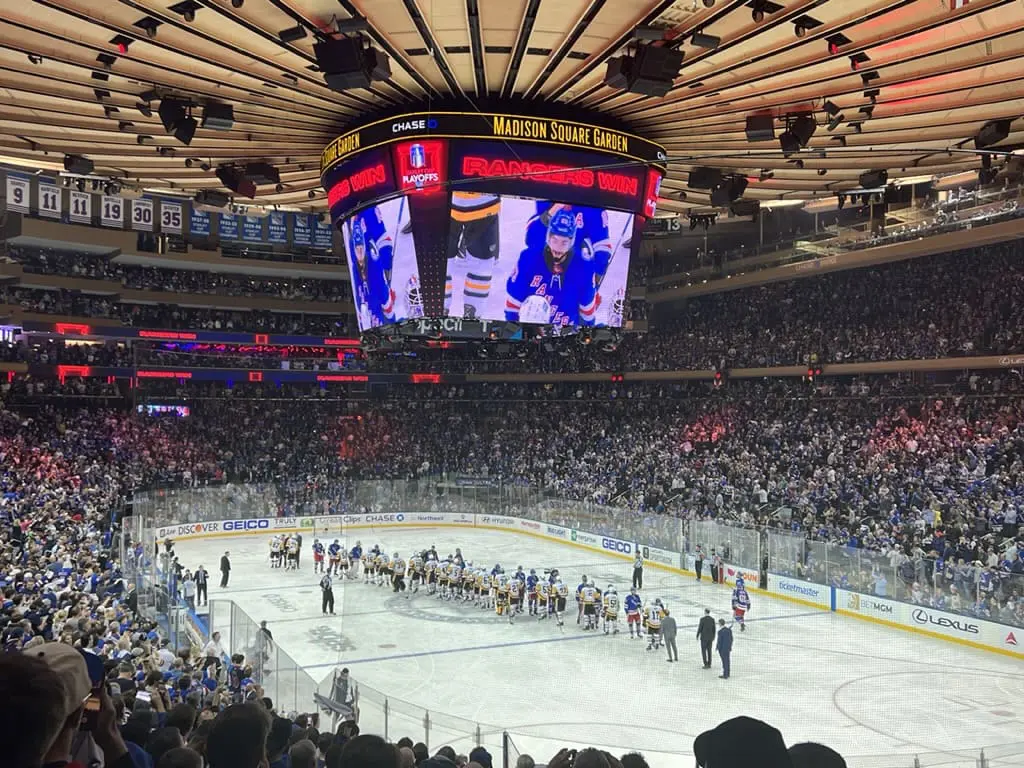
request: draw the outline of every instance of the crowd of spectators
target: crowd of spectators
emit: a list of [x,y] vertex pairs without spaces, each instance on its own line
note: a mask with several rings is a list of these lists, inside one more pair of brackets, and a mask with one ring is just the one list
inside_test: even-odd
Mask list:
[[289,334],[344,335],[350,326],[349,317],[339,314],[291,313],[254,310],[225,310],[183,307],[175,304],[130,304],[106,297],[66,290],[49,290],[5,286],[0,289],[0,304],[15,305],[28,312],[85,318],[112,319],[132,327],[236,331]]
[[257,296],[302,301],[333,302],[351,301],[351,290],[348,282],[341,279],[333,280],[274,278],[257,279],[244,274],[213,272],[196,269],[170,269],[120,263],[101,255],[41,248],[13,247],[6,252],[6,258],[23,266],[26,273],[64,276],[118,282],[126,288],[181,293],[235,296]]

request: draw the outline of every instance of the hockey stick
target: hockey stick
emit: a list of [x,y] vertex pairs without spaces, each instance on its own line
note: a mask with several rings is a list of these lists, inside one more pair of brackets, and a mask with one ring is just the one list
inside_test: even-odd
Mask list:
[[[626,221],[621,232],[618,240],[613,248],[609,262],[604,274],[601,277],[599,283],[595,286],[595,290],[599,291],[603,283],[604,279],[611,270],[611,266],[615,261],[618,251],[625,238],[626,232],[630,225],[634,220],[634,216],[627,216]],[[627,284],[628,282],[628,274],[627,276]]]

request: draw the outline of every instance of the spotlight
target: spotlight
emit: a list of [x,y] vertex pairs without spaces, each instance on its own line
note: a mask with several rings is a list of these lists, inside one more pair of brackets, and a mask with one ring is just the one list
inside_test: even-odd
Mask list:
[[315,190],[309,190],[307,194],[308,199],[313,200],[311,199],[315,199],[316,195],[316,194]]
[[715,4],[715,0],[703,0],[703,3],[704,7],[708,8],[712,8]]
[[700,32],[692,34],[691,41],[694,46],[712,50],[720,46],[720,38],[717,36],[707,34]]
[[803,169],[805,166],[805,164],[803,160],[798,158],[794,162],[795,167],[799,169]]
[[840,109],[835,103],[830,100],[826,100],[823,105],[823,109],[828,115],[833,116],[840,113]]
[[306,30],[304,26],[300,25],[295,26],[280,31],[278,34],[279,38],[282,43],[291,43],[306,37]]
[[32,64],[36,65],[40,65],[43,61],[43,57],[38,55],[32,54],[28,54],[28,59]]
[[830,132],[834,131],[843,121],[845,118],[843,114],[839,113],[832,117],[827,125],[827,130]]
[[194,163],[192,159],[190,158],[186,158],[185,163],[185,167],[190,169],[192,168]]
[[837,205],[839,210],[842,210],[845,205],[846,201],[846,195],[841,193],[837,195]]
[[184,12],[183,17],[185,21],[190,23],[195,21],[195,13],[192,9]]
[[191,109],[188,103],[177,99],[163,98],[158,111],[162,123],[168,134],[172,135],[179,141],[187,146],[191,143],[198,125],[197,121],[191,117]]
[[822,168],[817,170],[817,172],[819,176],[825,176],[827,173],[827,169]]
[[66,172],[78,175],[88,175],[92,173],[94,169],[94,164],[92,160],[79,155],[70,154],[65,156],[63,165]]
[[275,192],[280,193],[284,192],[284,185],[280,183],[279,183],[275,185]]
[[205,172],[209,172],[212,168],[211,164],[207,162],[203,162],[200,166],[200,169]]
[[79,192],[85,192],[86,188],[86,180],[81,178],[76,181],[76,187]]
[[244,4],[244,0],[231,0],[232,7],[236,9],[241,9]]
[[764,19],[764,11],[759,8],[760,7],[755,7],[752,13],[752,20],[756,23],[761,23]]
[[794,33],[797,38],[801,38],[805,37],[807,32],[807,28],[801,25],[797,24],[794,28]]

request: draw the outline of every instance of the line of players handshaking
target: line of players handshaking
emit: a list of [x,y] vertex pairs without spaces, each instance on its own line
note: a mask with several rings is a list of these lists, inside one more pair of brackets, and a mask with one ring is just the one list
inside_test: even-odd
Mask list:
[[[391,587],[393,592],[408,598],[422,590],[438,599],[476,605],[482,610],[491,610],[511,624],[523,613],[541,620],[552,618],[562,631],[570,593],[557,568],[543,569],[540,577],[533,568],[527,574],[522,565],[510,576],[498,563],[488,569],[465,559],[459,549],[445,557],[439,557],[434,546],[417,552],[406,562],[397,551],[389,557],[379,544],[364,552],[359,541],[349,552],[336,540],[326,548],[318,539],[313,546],[315,571],[358,580],[361,565],[363,583]],[[631,639],[648,637],[647,651],[662,647],[661,625],[667,611],[660,597],[643,602],[636,588],[632,588],[621,604],[616,588],[610,583],[603,591],[585,574],[576,588],[577,622],[585,632],[603,629],[604,634],[618,634],[620,608],[624,612]],[[733,615],[741,630],[745,630],[744,617],[751,605],[743,580],[739,576],[732,597]]]

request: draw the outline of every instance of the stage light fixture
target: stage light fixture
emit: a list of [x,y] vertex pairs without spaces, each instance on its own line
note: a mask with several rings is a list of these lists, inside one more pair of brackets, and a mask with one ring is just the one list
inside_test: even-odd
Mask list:
[[715,3],[715,0],[702,0],[703,4],[705,8],[710,8],[714,7]]
[[94,169],[94,165],[93,161],[80,155],[69,154],[65,156],[63,164],[66,172],[78,175],[90,175]]
[[309,190],[307,194],[308,199],[312,200],[316,198],[316,194],[315,190]]
[[704,32],[697,32],[692,35],[690,42],[694,45],[706,49],[713,50],[720,46],[720,37],[703,33]]
[[845,118],[843,114],[840,113],[833,116],[830,120],[826,127],[829,132],[833,131],[842,123]]
[[236,9],[241,9],[244,5],[245,0],[231,0],[232,7]]
[[192,142],[199,123],[191,115],[191,106],[186,102],[178,99],[164,98],[161,102],[159,109],[159,115],[165,131],[186,146]]
[[840,113],[841,109],[835,103],[830,100],[826,100],[823,105],[824,111],[830,116],[834,116]]
[[1006,139],[1010,133],[1011,120],[1007,119],[991,121],[982,126],[975,138],[975,147],[979,149],[986,148],[996,144]]
[[226,194],[216,190],[209,190],[205,189],[197,192],[194,198],[194,202],[198,205],[206,206],[216,208],[224,208],[230,203],[230,197]]
[[224,131],[232,130],[234,123],[233,105],[211,102],[205,105],[203,109],[202,122],[202,127],[213,130]]
[[279,38],[282,43],[291,43],[307,37],[307,33],[305,27],[301,24],[280,31],[278,34]]

